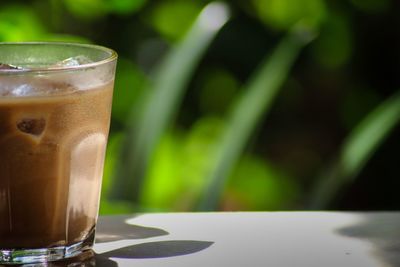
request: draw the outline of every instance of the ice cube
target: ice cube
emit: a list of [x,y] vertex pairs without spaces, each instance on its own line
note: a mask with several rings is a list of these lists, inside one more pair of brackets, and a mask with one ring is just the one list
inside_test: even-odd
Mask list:
[[27,84],[21,84],[23,85],[19,85],[13,89],[12,88],[11,95],[16,96],[25,96],[34,94],[35,90],[31,85]]
[[83,55],[79,55],[77,56],[68,58],[59,62],[55,64],[55,66],[60,67],[69,67],[78,66],[91,63],[94,62],[87,57]]
[[45,128],[46,122],[44,118],[24,118],[17,122],[17,127],[21,132],[34,135],[37,136],[41,135]]
[[[77,71],[71,75],[72,74],[67,72],[63,73],[61,72],[55,79],[68,83],[79,90],[87,90],[101,86],[112,79],[110,76],[112,73],[107,66],[90,67],[90,65],[87,69],[85,65],[85,71]],[[83,55],[79,55],[77,56],[71,57],[59,62],[54,65],[53,64],[54,68],[59,68],[68,67],[73,68],[92,63],[94,62],[89,58]]]
[[75,92],[77,88],[68,83],[61,81],[52,80],[40,77],[9,77],[9,79],[6,79],[0,83],[0,96],[11,97],[22,97],[39,96],[60,95],[67,94]]

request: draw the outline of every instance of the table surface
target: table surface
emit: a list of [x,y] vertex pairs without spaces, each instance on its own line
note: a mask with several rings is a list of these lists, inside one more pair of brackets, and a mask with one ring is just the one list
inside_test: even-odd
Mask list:
[[100,217],[98,225],[94,261],[91,266],[132,266],[136,267],[165,266],[208,266],[264,266],[278,267],[282,266],[311,267],[345,267],[400,266],[400,213],[393,212],[379,213],[307,212],[273,212],[241,213],[185,213],[141,214],[129,216],[110,216]]

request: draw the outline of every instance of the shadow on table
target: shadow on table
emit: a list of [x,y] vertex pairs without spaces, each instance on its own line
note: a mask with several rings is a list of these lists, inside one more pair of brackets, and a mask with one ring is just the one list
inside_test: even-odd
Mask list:
[[213,244],[213,242],[186,240],[174,240],[172,241],[164,241],[143,243],[122,248],[100,254],[96,254],[91,250],[87,251],[76,257],[67,260],[45,263],[41,264],[41,263],[21,265],[17,266],[24,267],[99,267],[117,267],[118,263],[109,258],[138,259],[162,258],[186,255],[198,252],[207,248]]
[[116,258],[136,259],[157,258],[161,258],[179,256],[195,253],[205,249],[211,246],[213,242],[206,241],[188,240],[173,240],[169,241],[163,241],[143,243],[126,247],[121,248],[101,254],[101,256],[109,258],[111,257]]
[[158,228],[147,227],[136,225],[129,224],[124,221],[134,218],[133,216],[111,216],[109,217],[103,217],[98,223],[96,227],[96,243],[108,242],[126,239],[142,239],[166,235],[170,234],[166,231]]
[[338,233],[345,236],[369,240],[374,246],[374,255],[385,263],[385,266],[395,267],[400,266],[400,215],[393,213],[381,213],[362,214],[362,221],[358,224],[342,228],[338,230]]
[[[66,260],[41,264],[34,264],[18,265],[22,267],[78,267],[117,267],[118,263],[109,258],[140,259],[161,258],[179,256],[195,253],[210,247],[214,242],[207,241],[187,240],[172,240],[166,241],[148,242],[124,247],[100,254],[96,254],[91,250],[85,252],[76,257]],[[167,231],[161,229],[128,224],[124,222],[133,216],[114,216],[112,217],[106,217],[101,220],[97,226],[96,242],[99,243],[130,239],[142,239],[159,236],[168,235]]]

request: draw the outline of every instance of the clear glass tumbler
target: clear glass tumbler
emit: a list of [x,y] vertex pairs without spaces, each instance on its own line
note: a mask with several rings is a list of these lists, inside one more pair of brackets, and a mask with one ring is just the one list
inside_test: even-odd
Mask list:
[[90,45],[59,43],[0,43],[0,264],[18,264],[50,261],[73,257],[92,247],[97,218],[104,159],[109,129],[113,88],[117,56],[115,52],[105,47]]

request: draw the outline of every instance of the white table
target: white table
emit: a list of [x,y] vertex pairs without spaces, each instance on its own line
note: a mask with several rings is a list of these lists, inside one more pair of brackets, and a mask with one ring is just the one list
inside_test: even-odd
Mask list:
[[96,266],[162,267],[166,266],[183,267],[196,266],[219,267],[224,266],[237,267],[255,266],[278,267],[282,266],[311,267],[345,267],[400,266],[400,213],[345,213],[323,212],[261,212],[259,213],[180,213],[101,217],[98,226],[97,242],[94,249]]

